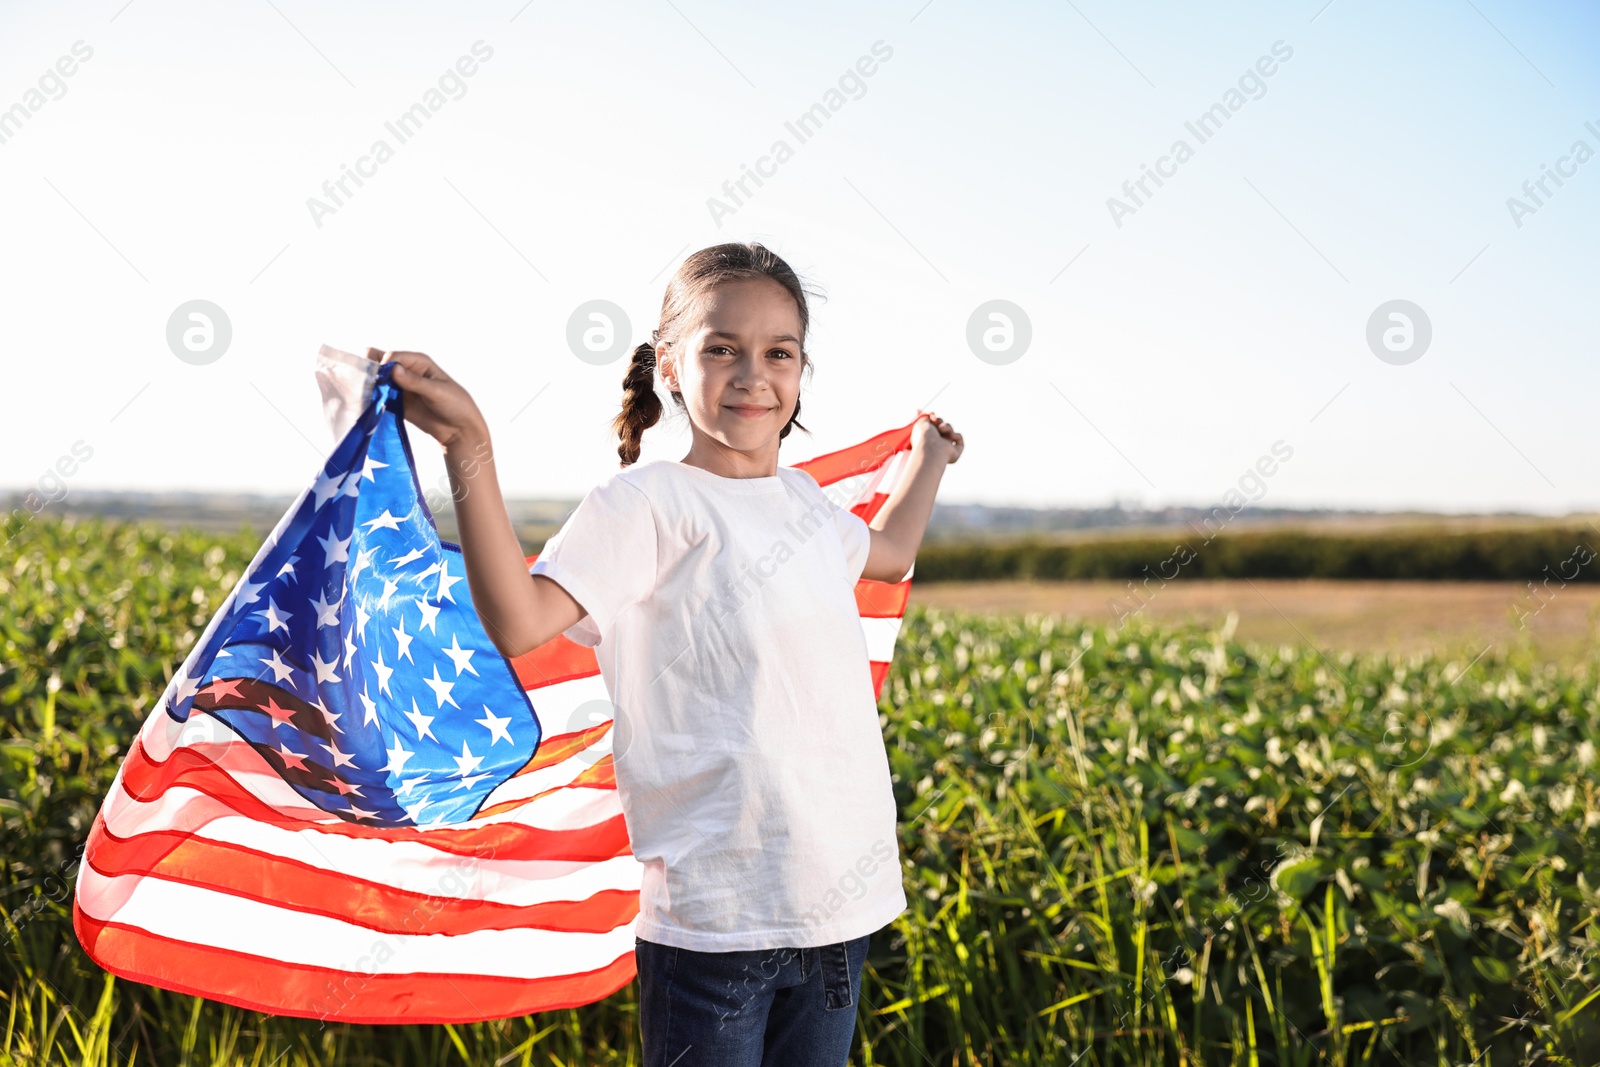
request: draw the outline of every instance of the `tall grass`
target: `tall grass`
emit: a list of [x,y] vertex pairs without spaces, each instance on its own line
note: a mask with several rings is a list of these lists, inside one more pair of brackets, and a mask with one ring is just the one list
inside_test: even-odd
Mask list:
[[[1468,662],[1323,655],[1311,647],[1242,647],[1225,628],[1159,630],[1137,616],[1118,629],[1019,616],[987,618],[912,608],[880,708],[900,810],[908,911],[876,935],[864,973],[856,1064],[1600,1064],[1600,791],[1595,782],[1600,658],[1567,671],[1534,664],[1521,651]],[[176,535],[137,525],[37,521],[0,552],[0,820],[6,863],[0,894],[8,943],[0,953],[0,1063],[316,1066],[338,1064],[638,1064],[635,986],[584,1008],[466,1026],[351,1026],[269,1017],[109,978],[86,959],[70,931],[70,887],[82,838],[133,732],[255,547],[255,539]]]

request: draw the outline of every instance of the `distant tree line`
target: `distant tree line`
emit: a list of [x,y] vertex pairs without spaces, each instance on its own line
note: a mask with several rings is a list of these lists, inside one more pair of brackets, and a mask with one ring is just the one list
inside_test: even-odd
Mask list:
[[1180,577],[1208,579],[1235,578],[1496,581],[1519,581],[1555,585],[1598,580],[1592,541],[1600,539],[1600,530],[1586,526],[1467,531],[1402,530],[1364,534],[1329,534],[1290,530],[1236,533],[1209,537],[1177,535],[1067,542],[1036,538],[924,544],[915,560],[915,582],[1021,579],[1044,580],[1091,579],[1171,581]]

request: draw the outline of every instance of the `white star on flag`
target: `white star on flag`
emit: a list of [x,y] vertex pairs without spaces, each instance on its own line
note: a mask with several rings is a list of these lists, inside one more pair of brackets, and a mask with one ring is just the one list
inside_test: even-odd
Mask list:
[[388,773],[397,774],[402,773],[405,762],[412,757],[415,753],[404,749],[400,742],[398,735],[395,736],[393,749],[388,749],[389,763],[382,769]]
[[376,605],[379,610],[388,611],[390,598],[398,588],[398,583],[391,580],[385,579],[383,591]]
[[338,658],[326,661],[322,660],[320,652],[314,652],[312,659],[317,683],[332,682],[337,682],[342,679],[333,671],[338,664]]
[[329,752],[334,761],[335,769],[344,766],[354,764],[354,757],[339,750],[336,744],[331,744],[323,743],[319,745]]
[[491,747],[500,740],[504,739],[509,743],[514,743],[508,731],[508,727],[512,720],[509,716],[505,717],[497,717],[485,704],[484,709],[485,717],[473,720],[491,731]]
[[324,472],[319,474],[312,489],[315,500],[314,507],[320,509],[325,502],[337,494],[342,475],[329,475]]
[[337,626],[339,622],[339,608],[344,600],[342,591],[338,601],[329,602],[323,594],[319,593],[312,603],[317,612],[318,627]]
[[440,650],[454,661],[457,678],[466,670],[477,676],[477,670],[472,667],[469,661],[477,649],[462,649],[459,645],[457,635],[452,634],[452,644],[450,648]]
[[347,575],[347,580],[354,581],[365,568],[370,564],[372,555],[379,549],[375,546],[369,550],[358,552],[358,556],[351,567]]
[[270,717],[275,728],[279,728],[292,724],[293,711],[279,706],[275,698],[269,698],[266,705],[260,709]]
[[410,653],[409,646],[415,635],[407,634],[404,629],[404,621],[402,616],[397,626],[390,631],[395,635],[398,643],[397,663],[402,658],[414,663]]
[[337,720],[341,717],[341,713],[330,712],[320,701],[313,700],[309,703],[323,716],[325,723],[329,726],[330,730],[342,733],[344,731],[337,724]]
[[386,696],[390,695],[388,687],[389,678],[394,672],[394,668],[389,667],[383,663],[381,651],[373,658],[372,665],[378,676],[378,685],[381,694]]
[[291,617],[291,613],[285,612],[280,615],[279,610],[273,599],[269,597],[268,608],[252,613],[266,619],[269,633],[279,629],[288,630],[287,619]]
[[404,716],[411,721],[417,732],[417,738],[419,742],[425,737],[436,740],[431,730],[431,724],[434,718],[421,714],[418,708],[414,697],[411,702],[412,710]]
[[398,519],[386,508],[382,514],[364,523],[369,532],[379,528],[398,529]]
[[462,756],[453,758],[457,765],[459,774],[464,777],[473,773],[482,762],[484,757],[475,756],[471,753],[467,742],[463,741],[462,746]]
[[264,589],[268,583],[252,583],[242,580],[236,592],[233,612],[237,612],[249,604],[258,599],[260,590]]
[[433,675],[431,679],[423,678],[423,682],[433,689],[438,701],[438,707],[442,707],[447,700],[453,707],[460,708],[456,701],[450,696],[450,692],[456,683],[442,681],[439,675],[437,662],[433,666]]
[[273,650],[272,656],[261,659],[273,671],[274,681],[280,682],[290,677],[293,672],[291,667],[283,662],[278,650]]
[[448,564],[442,561],[439,568],[440,578],[438,591],[434,598],[435,601],[449,600],[454,603],[454,598],[450,591],[452,585],[463,580],[463,577],[451,576],[448,572]]
[[336,562],[343,562],[348,560],[348,548],[354,535],[341,539],[330,529],[328,538],[317,537],[318,542],[322,545],[325,551],[325,559],[324,568],[329,567]]

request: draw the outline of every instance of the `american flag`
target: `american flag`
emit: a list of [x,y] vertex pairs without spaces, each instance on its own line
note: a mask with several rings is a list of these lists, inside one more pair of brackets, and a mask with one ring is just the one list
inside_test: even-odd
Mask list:
[[[360,415],[260,549],[177,671],[136,737],[90,830],[73,902],[76,935],[99,966],[128,979],[274,1014],[370,1023],[474,1021],[582,1005],[604,998],[631,982],[641,866],[631,853],[612,770],[610,706],[593,651],[561,636],[511,661],[494,649],[472,606],[459,547],[441,541],[416,475],[391,364],[380,366]],[[870,521],[905,470],[913,423],[801,464],[836,502]],[[909,575],[900,583],[859,582],[855,593],[880,695],[909,593]]]

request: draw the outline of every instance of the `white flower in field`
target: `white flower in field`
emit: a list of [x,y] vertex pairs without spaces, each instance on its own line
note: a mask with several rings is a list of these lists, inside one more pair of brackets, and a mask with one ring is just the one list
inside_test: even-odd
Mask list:
[[1596,748],[1592,741],[1585,739],[1578,746],[1576,752],[1576,759],[1580,767],[1586,767],[1595,760]]
[[1302,768],[1310,775],[1320,777],[1325,773],[1326,769],[1323,763],[1316,755],[1310,744],[1302,740],[1296,743],[1294,753]]
[[1461,902],[1454,899],[1449,899],[1433,907],[1433,911],[1447,920],[1459,932],[1463,934],[1470,933],[1473,925],[1471,917]]
[[1436,848],[1440,840],[1440,834],[1434,830],[1428,829],[1419,831],[1414,836],[1419,842],[1430,848]]
[[1191,968],[1186,966],[1178,969],[1172,976],[1174,980],[1183,985],[1187,985],[1191,984],[1195,976]]
[[1511,778],[1499,795],[1500,802],[1509,804],[1526,795],[1526,791],[1519,780]]
[[1576,798],[1576,787],[1571,783],[1560,783],[1550,788],[1548,792],[1548,800],[1552,812],[1557,815],[1564,814],[1572,805]]
[[1189,675],[1184,675],[1180,680],[1179,689],[1183,697],[1189,701],[1197,703],[1204,699],[1204,695],[1194,684]]

